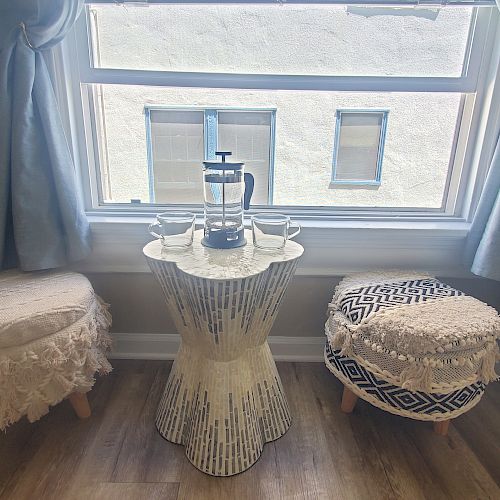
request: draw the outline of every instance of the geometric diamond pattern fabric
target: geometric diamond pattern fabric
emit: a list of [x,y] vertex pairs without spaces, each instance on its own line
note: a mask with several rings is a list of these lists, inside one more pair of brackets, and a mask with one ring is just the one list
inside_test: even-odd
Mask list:
[[384,283],[376,283],[348,289],[340,295],[338,301],[340,309],[352,324],[358,324],[371,314],[385,308],[407,305],[447,297],[451,297],[464,295],[464,293],[433,278],[426,278]]
[[469,406],[482,396],[486,385],[481,382],[477,382],[447,394],[441,394],[410,391],[394,385],[378,377],[349,357],[340,355],[340,350],[333,350],[327,339],[325,349],[325,360],[334,374],[339,374],[362,391],[362,398],[383,409],[409,417],[417,419],[425,419],[424,416],[430,416],[445,415],[449,418],[453,418],[454,414],[461,413],[465,407]]

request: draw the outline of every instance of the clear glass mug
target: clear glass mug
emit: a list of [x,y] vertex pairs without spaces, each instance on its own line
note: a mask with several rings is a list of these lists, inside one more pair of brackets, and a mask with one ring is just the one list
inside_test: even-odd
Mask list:
[[[280,214],[269,214],[264,213],[251,216],[253,242],[254,246],[261,249],[280,249],[284,248],[286,241],[293,238],[300,233],[301,228],[299,224],[291,222],[290,217]],[[292,228],[296,229],[294,233],[289,233]]]
[[150,234],[159,239],[164,247],[181,248],[186,248],[192,245],[194,232],[195,218],[195,214],[188,212],[165,212],[157,215],[155,222],[148,227]]

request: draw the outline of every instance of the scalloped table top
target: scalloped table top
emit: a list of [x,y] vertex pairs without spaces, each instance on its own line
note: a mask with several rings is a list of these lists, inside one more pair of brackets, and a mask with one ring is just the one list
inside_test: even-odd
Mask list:
[[245,246],[232,249],[216,249],[205,247],[200,243],[203,236],[203,230],[196,230],[194,234],[193,246],[183,249],[176,249],[163,247],[160,240],[156,240],[149,243],[143,248],[143,252],[146,257],[154,260],[175,263],[180,270],[188,274],[198,277],[217,280],[239,279],[255,275],[264,271],[273,263],[290,261],[296,259],[302,255],[304,248],[294,241],[288,240],[284,248],[277,250],[263,250],[255,247],[252,243],[252,233],[249,229],[244,231],[247,242]]

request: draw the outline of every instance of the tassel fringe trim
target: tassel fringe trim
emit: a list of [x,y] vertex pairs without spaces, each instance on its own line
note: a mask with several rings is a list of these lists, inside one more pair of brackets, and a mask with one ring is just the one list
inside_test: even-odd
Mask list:
[[[385,377],[390,377],[392,382],[407,390],[427,392],[439,392],[445,385],[447,390],[452,391],[476,381],[480,381],[486,384],[500,379],[495,370],[495,361],[500,357],[498,345],[494,337],[483,344],[482,348],[467,356],[454,357],[452,352],[450,358],[435,358],[428,356],[417,358],[388,350],[377,344],[373,344],[358,331],[357,325],[351,325],[339,311],[331,311],[330,317],[325,326],[325,333],[332,348],[339,351],[342,356],[354,357],[358,363],[373,372]],[[361,341],[375,352],[385,354],[400,361],[408,363],[408,367],[404,369],[396,380],[390,372],[365,360],[354,352],[354,345],[356,341]],[[434,369],[449,366],[462,366],[467,365],[472,369],[480,361],[475,380],[460,380],[453,384],[440,384],[434,382]]]
[[37,420],[48,412],[49,407],[56,404],[73,392],[88,392],[95,383],[95,373],[108,374],[112,369],[105,355],[111,345],[111,338],[107,332],[112,322],[108,307],[97,295],[93,309],[74,324],[57,333],[34,341],[26,346],[4,349],[0,356],[0,430],[17,421],[25,414],[30,422]]

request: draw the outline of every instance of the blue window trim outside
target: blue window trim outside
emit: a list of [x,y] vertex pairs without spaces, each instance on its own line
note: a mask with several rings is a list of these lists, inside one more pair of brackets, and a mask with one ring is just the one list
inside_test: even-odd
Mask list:
[[270,134],[269,155],[270,161],[269,170],[268,203],[269,205],[273,205],[274,195],[274,185],[275,163],[275,146],[276,124],[276,109],[271,110],[271,125]]
[[210,108],[194,106],[147,105],[144,107],[146,136],[147,160],[149,203],[155,203],[154,182],[153,155],[152,144],[151,121],[151,111],[166,110],[204,111],[204,150],[205,160],[211,160],[215,159],[215,153],[217,149],[218,127],[218,111],[246,111],[267,112],[271,112],[270,135],[270,161],[269,170],[268,205],[273,205],[274,185],[275,136],[276,124],[276,108],[254,108],[224,107]]
[[204,109],[204,142],[205,160],[215,160],[216,158],[215,152],[217,151],[218,133],[218,111],[214,109]]
[[154,181],[153,162],[152,140],[151,133],[151,115],[150,117],[151,108],[146,105],[144,109],[145,117],[146,138],[147,158],[148,182],[149,199],[149,203],[155,203]]
[[[381,183],[381,178],[385,141],[389,110],[385,109],[340,109],[336,111],[336,124],[334,140],[331,185],[335,186],[338,185],[375,186],[379,186]],[[344,113],[361,113],[365,114],[367,113],[382,114],[381,128],[379,141],[375,180],[352,180],[346,179],[340,180],[336,179],[336,172],[340,139],[340,134],[342,115]]]

